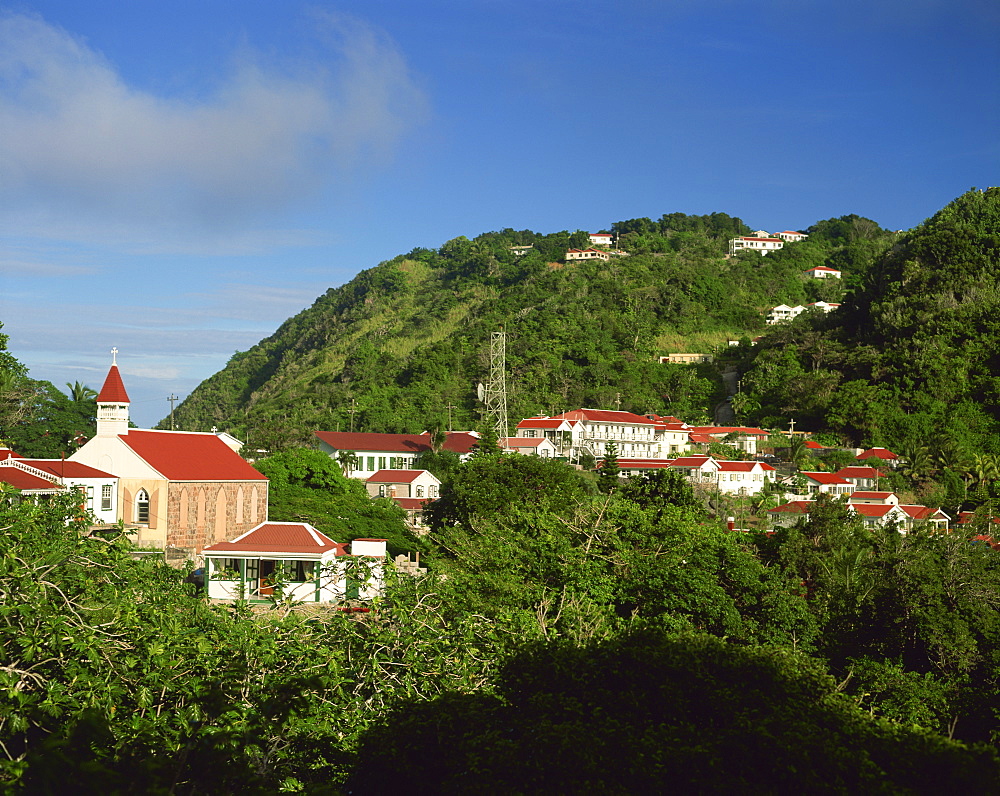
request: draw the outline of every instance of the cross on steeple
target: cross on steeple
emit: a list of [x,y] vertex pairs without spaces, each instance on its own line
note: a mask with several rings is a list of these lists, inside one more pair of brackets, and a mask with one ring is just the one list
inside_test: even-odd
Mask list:
[[118,351],[117,347],[112,347],[111,351],[113,358],[113,360],[112,365],[116,365],[116,358]]

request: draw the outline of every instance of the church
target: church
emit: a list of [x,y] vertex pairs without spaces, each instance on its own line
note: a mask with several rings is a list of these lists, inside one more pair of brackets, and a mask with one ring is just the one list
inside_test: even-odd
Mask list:
[[149,430],[129,428],[129,399],[116,362],[117,349],[112,350],[113,362],[97,399],[97,434],[68,458],[118,476],[118,519],[137,534],[136,543],[142,547],[181,551],[190,556],[199,555],[203,547],[241,536],[267,519],[268,480],[238,454],[239,442],[227,434]]

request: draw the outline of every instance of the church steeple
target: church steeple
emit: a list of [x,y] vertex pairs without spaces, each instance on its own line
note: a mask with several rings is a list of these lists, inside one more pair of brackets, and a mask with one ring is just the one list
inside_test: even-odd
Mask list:
[[111,352],[113,359],[112,364],[101,390],[96,398],[97,408],[97,437],[114,436],[128,433],[129,421],[129,408],[130,402],[116,363],[117,348],[112,348]]

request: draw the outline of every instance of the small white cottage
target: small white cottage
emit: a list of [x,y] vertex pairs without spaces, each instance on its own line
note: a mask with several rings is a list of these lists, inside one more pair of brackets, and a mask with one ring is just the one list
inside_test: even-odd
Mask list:
[[368,600],[380,595],[383,584],[383,569],[386,559],[386,539],[358,539],[348,543],[335,542],[307,523],[264,522],[238,538],[203,548],[208,596],[217,599],[267,600],[277,597],[299,602],[338,602],[344,600]]

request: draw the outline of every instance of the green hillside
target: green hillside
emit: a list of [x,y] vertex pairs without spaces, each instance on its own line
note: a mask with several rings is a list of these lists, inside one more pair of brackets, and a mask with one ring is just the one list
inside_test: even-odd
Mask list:
[[853,288],[836,314],[801,316],[789,324],[771,328],[757,346],[740,350],[747,420],[784,427],[794,417],[800,429],[831,432],[842,440],[900,448],[923,475],[949,468],[971,485],[979,457],[1000,454],[1000,355],[996,346],[1000,327],[1000,188],[969,191],[914,229],[898,236],[884,256],[872,258],[869,265],[852,263]]
[[[764,312],[774,304],[839,299],[844,288],[863,278],[876,255],[894,238],[869,220],[850,215],[815,224],[808,239],[766,257],[750,252],[727,258],[728,239],[751,231],[739,219],[720,213],[696,217],[678,214],[616,222],[611,228],[628,254],[605,261],[565,261],[566,249],[590,246],[585,232],[544,234],[510,229],[451,240],[436,250],[417,249],[364,271],[345,285],[331,289],[249,351],[236,354],[223,370],[200,385],[176,410],[177,426],[188,429],[227,428],[258,446],[277,448],[308,440],[315,429],[414,432],[447,425],[450,410],[454,428],[473,428],[481,419],[474,386],[488,375],[489,334],[502,327],[507,331],[508,401],[512,418],[582,406],[618,406],[631,411],[675,414],[693,420],[706,419],[724,395],[717,368],[661,365],[657,357],[670,352],[712,352],[726,348],[728,340],[762,333]],[[802,270],[828,261],[847,273],[844,282],[805,279]],[[520,255],[511,246],[532,246]]]

